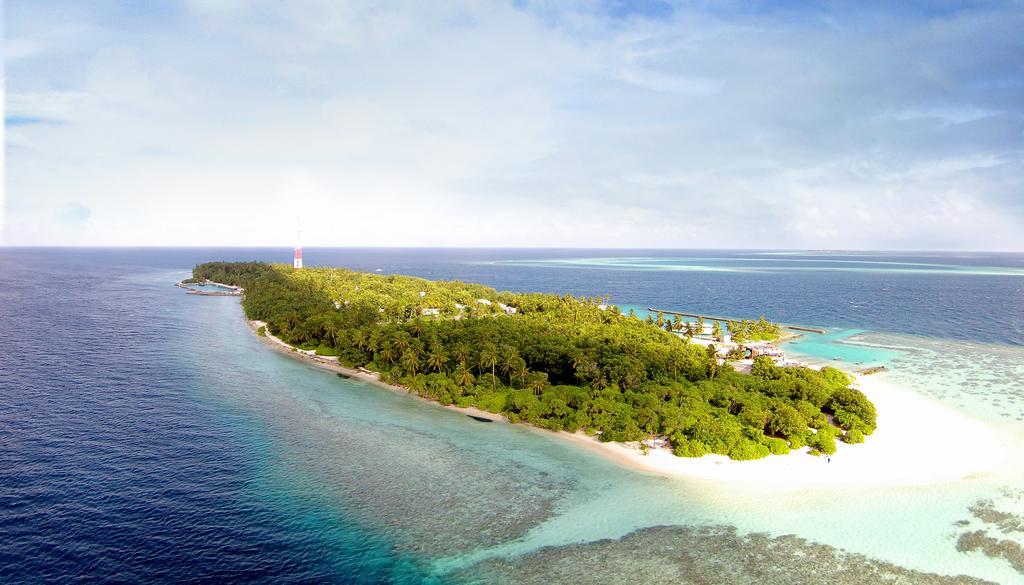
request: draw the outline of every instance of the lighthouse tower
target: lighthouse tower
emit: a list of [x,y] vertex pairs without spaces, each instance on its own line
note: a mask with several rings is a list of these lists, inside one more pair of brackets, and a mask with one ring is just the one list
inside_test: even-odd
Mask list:
[[298,236],[297,239],[294,253],[293,268],[297,270],[303,268],[302,253],[301,245],[298,240],[299,240]]

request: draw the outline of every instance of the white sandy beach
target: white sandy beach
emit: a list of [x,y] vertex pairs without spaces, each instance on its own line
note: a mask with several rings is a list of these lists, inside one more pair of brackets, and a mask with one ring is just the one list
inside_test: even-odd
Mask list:
[[[787,490],[818,487],[923,485],[1000,477],[1024,466],[1024,456],[1017,441],[990,425],[970,417],[934,400],[890,383],[884,373],[857,377],[855,384],[877,407],[879,428],[861,444],[849,445],[836,440],[837,452],[828,459],[809,455],[806,448],[798,452],[751,461],[734,461],[723,455],[708,455],[701,458],[680,458],[667,449],[651,449],[646,455],[635,446],[621,443],[603,443],[583,433],[537,431],[568,440],[627,467],[648,473]],[[314,351],[298,350],[268,332],[263,339],[276,349],[324,368],[392,390],[407,392],[404,388],[381,382],[376,373],[344,367],[335,358],[316,356]],[[497,421],[506,419],[501,415],[474,408],[444,406],[461,413]],[[254,332],[266,324],[260,321],[247,321]]]
[[665,449],[652,450],[646,455],[636,448],[620,443],[603,443],[583,434],[561,433],[576,442],[612,457],[621,464],[662,475],[726,481],[732,484],[746,483],[782,489],[797,489],[822,486],[887,486],[932,484],[999,477],[1019,469],[1024,462],[1020,449],[1011,438],[988,424],[972,418],[934,400],[893,384],[882,374],[858,377],[855,384],[876,406],[878,413],[878,428],[863,444],[850,445],[837,441],[837,452],[829,459],[808,455],[803,451],[751,461],[734,461],[722,455],[710,455],[700,458],[680,458]]

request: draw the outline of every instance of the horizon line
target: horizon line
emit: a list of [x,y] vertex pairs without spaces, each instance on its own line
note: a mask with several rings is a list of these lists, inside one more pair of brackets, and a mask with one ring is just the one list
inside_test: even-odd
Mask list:
[[[972,249],[884,248],[758,248],[736,247],[614,247],[579,246],[560,247],[548,246],[404,246],[383,245],[373,246],[318,246],[302,246],[303,249],[358,249],[363,250],[376,249],[416,250],[617,250],[686,251],[717,251],[798,252],[854,253],[858,252],[881,253],[893,252],[904,253],[978,253],[1001,254],[1024,254],[1024,249],[1014,250]],[[88,249],[205,249],[215,248],[228,249],[295,249],[294,245],[146,245],[124,244],[102,245],[52,244],[0,244],[0,249],[69,249],[73,248]]]

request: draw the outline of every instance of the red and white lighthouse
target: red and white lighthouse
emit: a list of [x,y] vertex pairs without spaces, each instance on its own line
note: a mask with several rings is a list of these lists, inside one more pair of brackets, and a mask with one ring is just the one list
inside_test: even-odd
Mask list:
[[293,264],[293,269],[302,269],[303,265],[302,258],[302,251],[301,246],[297,245],[295,248]]

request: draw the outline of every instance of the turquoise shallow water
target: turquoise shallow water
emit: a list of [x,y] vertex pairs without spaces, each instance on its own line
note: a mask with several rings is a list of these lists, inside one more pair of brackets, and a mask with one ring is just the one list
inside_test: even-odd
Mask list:
[[[1015,501],[1015,487],[978,483],[898,489],[816,490],[771,497],[769,515],[763,498],[742,485],[731,489],[696,481],[652,477],[622,468],[541,431],[498,423],[481,423],[422,401],[337,377],[271,352],[256,362],[265,382],[281,386],[272,398],[259,394],[245,394],[239,407],[260,412],[272,427],[284,461],[305,473],[320,495],[348,510],[356,509],[368,527],[388,526],[387,535],[399,549],[422,555],[426,572],[437,579],[462,578],[499,563],[508,563],[516,580],[535,574],[537,566],[516,564],[535,555],[558,556],[557,551],[610,539],[639,538],[635,545],[643,551],[645,530],[657,526],[685,527],[732,526],[741,534],[764,533],[776,538],[792,535],[913,570],[978,576],[1012,583],[1019,575],[1003,561],[956,552],[957,523],[971,521],[970,506],[991,499],[1005,509]],[[837,355],[892,366],[906,350],[863,345],[864,331],[847,331],[821,336],[814,344],[830,362]],[[234,317],[221,330],[225,347],[244,346],[247,352],[267,352]]]
[[[566,547],[625,537],[655,526],[697,527],[722,525],[735,527],[742,534],[762,532],[777,538],[790,534],[911,569],[952,574],[971,574],[1010,583],[1018,576],[1005,562],[956,552],[957,524],[971,518],[968,508],[981,500],[997,500],[1005,508],[1009,486],[974,483],[926,488],[818,490],[772,496],[767,515],[765,498],[741,485],[731,489],[696,481],[658,478],[623,469],[544,432],[498,423],[482,423],[407,396],[344,380],[274,353],[264,357],[260,370],[265,382],[281,386],[276,396],[228,395],[239,407],[265,416],[285,466],[304,474],[319,496],[346,510],[358,510],[357,518],[376,531],[382,523],[395,547],[418,555],[427,573],[441,580],[478,572],[487,563],[520,561],[542,551],[547,557]],[[510,570],[518,577],[539,569],[529,564]],[[236,321],[230,327],[251,338],[244,325]],[[246,347],[254,342],[235,339]],[[268,351],[258,344],[251,351]]]
[[840,362],[847,369],[860,369],[876,366],[888,366],[895,359],[905,354],[896,349],[867,345],[855,342],[858,335],[863,335],[867,331],[853,329],[833,331],[823,334],[804,334],[799,338],[785,344],[787,351],[804,357],[823,362],[828,361]]
[[[345,379],[274,352],[248,331],[236,298],[191,296],[172,286],[194,261],[259,257],[260,251],[80,251],[77,256],[27,251],[1,254],[0,327],[0,480],[0,533],[6,544],[0,558],[0,580],[7,582],[88,582],[107,576],[138,582],[199,582],[249,577],[274,582],[424,583],[493,582],[787,583],[970,582],[966,577],[946,579],[926,574],[966,575],[1006,584],[1024,581],[1013,557],[958,550],[958,541],[975,530],[1004,543],[1022,542],[1024,483],[976,480],[931,487],[810,490],[784,493],[658,477],[627,470],[549,434],[521,426],[482,422],[405,395]],[[873,328],[850,329],[827,320],[828,308],[800,315],[793,306],[791,321],[831,327],[831,334],[799,340],[808,357],[831,363],[885,363],[893,379],[1000,427],[1021,432],[1024,348],[981,340],[965,341]],[[429,263],[420,254],[365,251],[358,261],[368,266],[548,290],[595,278],[635,304],[690,306],[693,301],[635,271],[623,279],[603,269],[577,278],[559,268],[497,267],[455,254]],[[756,317],[713,282],[702,283],[723,314]],[[787,302],[781,294],[766,304]]]
[[885,375],[902,386],[932,397],[969,414],[996,422],[1024,422],[1024,347],[949,340],[901,334],[872,332],[861,330],[840,330],[821,335],[809,334],[785,344],[786,351],[799,360],[816,365],[834,365],[853,371],[874,366],[885,366],[888,370]]

